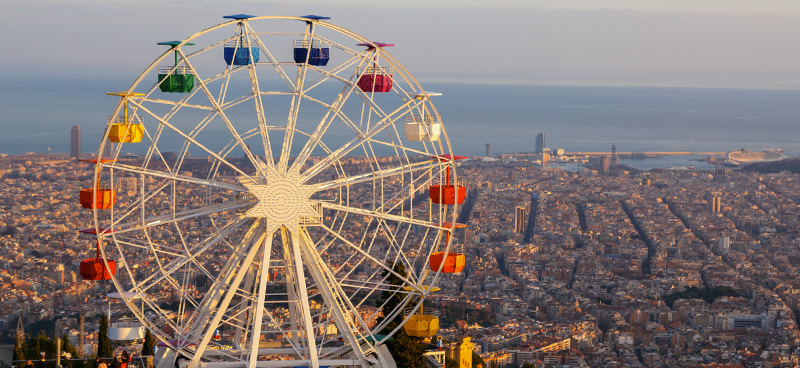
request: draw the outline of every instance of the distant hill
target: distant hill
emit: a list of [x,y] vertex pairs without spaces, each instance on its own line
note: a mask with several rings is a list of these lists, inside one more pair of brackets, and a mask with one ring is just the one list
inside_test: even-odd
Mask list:
[[792,157],[779,161],[765,162],[761,162],[749,164],[743,167],[741,170],[762,173],[777,173],[783,171],[788,171],[794,173],[800,173],[800,157]]

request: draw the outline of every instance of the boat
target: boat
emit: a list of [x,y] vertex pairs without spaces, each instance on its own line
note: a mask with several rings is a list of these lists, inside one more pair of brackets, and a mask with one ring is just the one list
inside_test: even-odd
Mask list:
[[759,152],[748,150],[744,148],[740,148],[740,149],[732,151],[726,153],[725,158],[729,161],[739,163],[764,162],[775,161],[781,160],[785,158],[784,152],[781,148],[771,149],[765,149]]

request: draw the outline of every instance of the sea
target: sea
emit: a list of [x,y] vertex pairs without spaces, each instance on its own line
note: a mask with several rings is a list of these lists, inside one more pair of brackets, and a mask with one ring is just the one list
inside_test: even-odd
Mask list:
[[[675,151],[705,151],[721,152],[744,148],[754,150],[782,148],[787,156],[800,156],[800,89],[749,89],[715,88],[559,86],[476,83],[428,83],[421,79],[424,89],[444,94],[434,98],[434,103],[442,118],[455,153],[470,156],[483,156],[488,142],[493,155],[533,151],[537,134],[544,131],[548,148],[562,148],[567,152],[610,151],[613,143],[620,152]],[[91,152],[99,141],[107,116],[111,114],[117,103],[117,97],[106,96],[106,92],[126,89],[135,76],[99,75],[78,76],[62,75],[54,76],[0,75],[0,153],[14,155],[30,152],[69,152],[70,130],[73,125],[81,125],[84,152]],[[712,168],[695,156],[667,156],[662,158],[639,160],[622,160],[623,164],[642,169],[694,167],[698,169]]]

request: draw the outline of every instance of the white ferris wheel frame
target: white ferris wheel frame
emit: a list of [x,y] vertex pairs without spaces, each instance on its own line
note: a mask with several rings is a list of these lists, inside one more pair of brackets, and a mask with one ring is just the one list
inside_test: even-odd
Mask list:
[[[394,363],[383,343],[401,329],[435,287],[442,269],[429,271],[425,260],[434,251],[452,252],[453,237],[443,237],[456,221],[459,207],[428,204],[427,217],[414,215],[411,192],[441,179],[445,170],[458,184],[451,146],[443,125],[440,139],[413,149],[402,140],[389,142],[377,140],[376,135],[392,130],[395,137],[403,138],[395,125],[403,125],[403,117],[422,107],[436,123],[442,120],[419,83],[393,56],[365,37],[322,20],[304,17],[264,16],[230,20],[192,35],[154,60],[133,83],[112,114],[117,117],[129,108],[158,123],[156,130],[143,130],[150,144],[141,166],[97,159],[94,176],[108,175],[113,189],[115,172],[142,177],[137,200],[132,202],[127,211],[94,210],[93,217],[98,242],[113,244],[116,248],[99,247],[103,261],[117,257],[120,270],[111,280],[134,315],[168,347],[157,367],[164,368],[187,364],[191,367],[264,367],[327,366],[394,367]],[[373,58],[339,44],[335,45],[353,55],[351,59],[329,69],[303,64],[278,62],[260,37],[270,33],[254,32],[251,21],[292,20],[307,23],[302,39],[317,40],[319,27],[374,47],[382,60],[393,66],[398,84],[391,90],[406,102],[391,112],[384,112],[372,93],[360,91],[353,74],[341,76],[344,71],[367,64]],[[227,66],[224,72],[203,79],[191,63],[191,58],[211,50],[219,50],[226,39],[186,55],[181,47],[211,32],[233,26],[243,31],[249,44],[253,38],[269,61],[252,62],[241,67]],[[424,230],[423,241],[434,245],[417,249],[416,260],[423,259],[423,269],[400,275],[391,266],[398,262],[413,269],[414,261],[407,258],[406,240],[390,239],[390,247],[397,248],[392,260],[371,254],[378,229],[367,246],[340,232],[349,216],[374,219],[378,227],[392,238],[389,222],[407,225],[406,238],[413,226]],[[179,313],[199,307],[189,319],[195,322],[194,328],[183,332],[179,323],[172,324],[173,339],[162,331],[166,313],[146,292],[162,281],[185,293],[188,276],[176,277],[186,265],[214,280],[213,287],[198,302],[184,295]],[[290,346],[264,347],[260,340],[264,326],[279,324],[265,306],[269,273],[275,233],[279,233],[289,299],[290,316],[297,318],[290,329],[278,328]],[[348,261],[356,257],[403,281],[406,291],[387,286],[387,276],[358,285],[348,284],[353,274],[326,263],[324,245],[312,239],[308,226],[324,230],[331,243],[342,244],[353,252]],[[196,90],[175,102],[157,98],[158,85],[152,86],[140,98],[132,95],[174,51],[196,78]],[[294,91],[286,126],[268,125],[261,100],[276,94],[260,89],[256,68],[270,66]],[[401,166],[383,168],[370,161],[371,171],[354,175],[339,174],[335,179],[314,183],[310,181],[360,148],[368,159],[377,158],[372,143],[393,148]],[[403,298],[396,309],[374,328],[368,327],[346,289],[363,289],[370,295],[386,291]],[[226,350],[214,342],[215,328],[240,322],[228,313],[235,298],[246,305],[239,309],[255,312],[250,326],[238,326],[237,333],[251,335],[249,343]],[[194,185],[212,190],[237,192],[235,200],[178,211],[177,185]],[[319,342],[314,319],[308,292],[312,285],[323,300],[328,322],[334,324],[342,344],[328,348],[324,336]],[[155,274],[137,281],[122,250],[135,248],[163,255],[169,262],[157,262]],[[190,147],[203,150],[214,162],[207,178],[192,177],[179,172]],[[225,109],[250,100],[255,101],[259,127],[240,133]],[[210,149],[196,138],[213,119],[221,119],[231,134],[231,141],[221,150]],[[312,133],[302,132],[295,127],[301,102],[309,100],[329,109]],[[364,184],[381,185],[379,205],[367,209],[350,206],[349,188]],[[223,243],[231,249],[231,257],[216,277],[199,262],[199,255]],[[210,217],[214,231],[196,244],[185,240],[178,224],[203,217]],[[336,118],[356,133],[352,139],[338,148],[329,148],[320,140]],[[171,119],[183,109],[209,110],[209,116],[188,133],[172,124]],[[249,73],[252,92],[230,101],[224,99],[231,74],[245,70]],[[185,139],[172,169],[165,158],[159,138],[165,129]],[[304,95],[307,90],[333,80],[346,86],[330,104]],[[147,234],[164,225],[175,226],[180,237],[175,248],[159,245]],[[148,200],[171,190],[172,213],[146,216]],[[353,93],[362,99],[364,108],[370,111],[369,118],[351,119],[341,109]],[[336,190],[347,192],[347,201],[337,203],[310,199],[316,193]],[[407,183],[395,194],[383,188],[384,180],[418,174],[418,178]],[[337,213],[333,223],[306,224],[304,219],[314,216],[314,208]],[[255,170],[252,174],[231,162],[230,153],[240,148]],[[274,157],[269,132],[284,130],[280,157]],[[239,211],[237,222],[215,224],[211,215]],[[309,139],[291,163],[292,141],[297,133]],[[251,151],[245,140],[260,136],[264,145],[263,156]],[[238,173],[238,182],[222,181],[217,173],[223,168]],[[396,317],[404,320],[385,337],[375,335]],[[190,103],[192,96],[202,92],[211,105],[207,106]],[[316,148],[328,154],[304,169]],[[322,75],[309,88],[305,84],[309,69]],[[259,356],[296,355],[294,360],[259,360]],[[167,114],[152,112],[149,105],[173,105]],[[207,85],[220,81],[223,86],[218,99]],[[154,189],[146,190],[144,178],[160,180]],[[240,242],[231,245],[226,237],[241,231]],[[128,235],[142,232],[148,242],[127,239]],[[98,152],[105,152],[110,129],[106,130]],[[115,148],[113,158],[121,158],[123,143]],[[151,162],[164,164],[162,171],[148,168]],[[298,68],[294,81],[285,69]],[[409,155],[428,156],[425,160],[411,161]],[[100,179],[93,184],[96,191],[101,188]],[[372,122],[372,111],[381,119]],[[282,205],[294,206],[284,212]],[[412,309],[404,317],[403,309]]]

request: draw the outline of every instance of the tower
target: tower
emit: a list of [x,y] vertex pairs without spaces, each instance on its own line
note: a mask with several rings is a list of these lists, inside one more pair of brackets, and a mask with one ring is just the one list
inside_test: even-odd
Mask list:
[[81,150],[81,131],[80,126],[76,125],[72,127],[70,134],[70,156],[77,160],[80,156]]
[[487,157],[490,157],[491,155],[491,149],[492,145],[490,143],[487,143],[485,144],[486,152],[485,156]]
[[545,142],[545,134],[544,132],[540,132],[536,137],[535,148],[535,153],[543,153],[546,147]]
[[24,334],[25,336],[24,325],[23,321],[24,315],[22,314],[21,313],[18,319],[16,330],[16,339],[22,339],[24,342]]
[[619,158],[617,154],[616,145],[614,142],[612,145],[612,152],[610,164],[611,167],[615,167],[619,165]]
[[515,232],[520,234],[524,234],[526,229],[527,224],[528,212],[526,208],[522,206],[517,206],[515,209]]
[[471,342],[471,337],[463,337],[459,339],[458,346],[457,356],[455,360],[459,363],[459,368],[472,368],[472,354],[474,347],[474,343]]
[[59,278],[61,286],[62,285],[64,285],[65,279],[65,269],[63,264],[60,264],[56,266],[56,276]]
[[712,212],[717,213],[721,212],[721,197],[719,193],[714,193],[713,195],[712,193],[711,210]]

